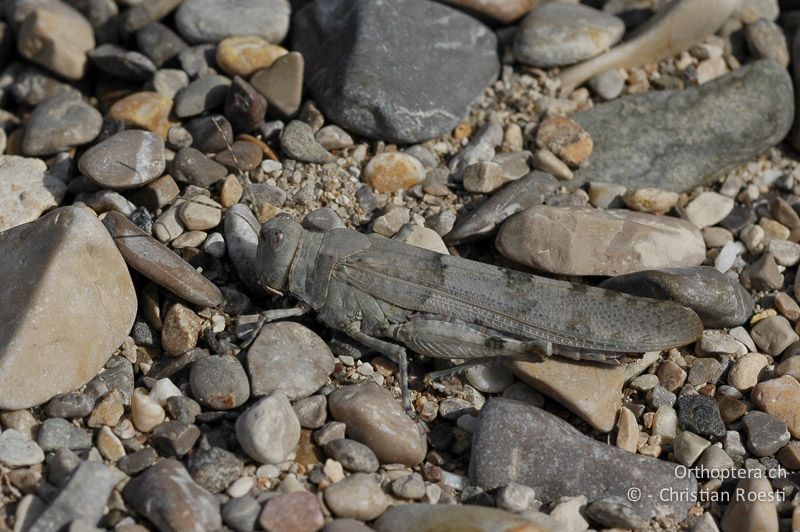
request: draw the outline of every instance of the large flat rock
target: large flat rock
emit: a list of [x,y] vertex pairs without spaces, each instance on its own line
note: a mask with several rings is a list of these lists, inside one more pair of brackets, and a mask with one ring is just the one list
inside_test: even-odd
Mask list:
[[[474,434],[470,464],[470,480],[486,490],[516,482],[533,487],[539,500],[547,504],[563,496],[585,495],[589,502],[608,496],[617,496],[630,502],[637,512],[648,518],[673,514],[680,521],[694,504],[689,500],[698,488],[695,478],[679,478],[675,473],[675,464],[639,455],[594,440],[582,434],[566,422],[541,409],[508,399],[492,398],[482,407],[477,428]],[[641,491],[631,493],[632,487]]]
[[41,404],[57,394],[73,390],[93,378],[128,335],[136,315],[137,299],[127,267],[103,224],[88,209],[65,207],[53,211],[36,221],[15,227],[0,234],[0,409],[21,409]]
[[624,97],[572,116],[591,134],[594,145],[588,165],[575,173],[576,182],[597,181],[620,184],[630,188],[656,187],[673,191],[683,191],[710,180],[720,173],[748,160],[781,141],[791,129],[794,113],[794,96],[791,77],[786,70],[770,60],[761,60],[700,86],[680,91],[655,91]]

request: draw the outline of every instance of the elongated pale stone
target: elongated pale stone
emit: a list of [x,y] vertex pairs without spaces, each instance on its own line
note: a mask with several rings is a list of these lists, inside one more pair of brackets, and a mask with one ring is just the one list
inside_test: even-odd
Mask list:
[[5,302],[0,307],[0,409],[22,409],[41,404],[57,394],[70,391],[88,382],[106,362],[130,331],[136,314],[137,300],[131,279],[122,257],[104,227],[89,209],[65,207],[53,211],[39,220],[12,228],[0,234],[0,301]]
[[624,43],[603,54],[565,70],[560,76],[562,88],[569,90],[581,84],[596,75],[609,70],[620,68],[630,68],[656,62],[675,55],[690,48],[718,30],[730,17],[739,5],[739,0],[677,0],[655,15]]

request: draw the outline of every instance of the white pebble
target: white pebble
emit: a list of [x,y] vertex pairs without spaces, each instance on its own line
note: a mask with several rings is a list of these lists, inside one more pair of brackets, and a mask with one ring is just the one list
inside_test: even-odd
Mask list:
[[175,396],[181,396],[183,395],[179,388],[168,378],[164,378],[157,381],[150,390],[149,397],[153,399],[161,406],[165,406],[168,398]]
[[224,238],[219,232],[212,232],[206,239],[203,245],[203,250],[209,255],[215,258],[222,258],[225,254],[226,250],[226,246]]
[[725,244],[721,249],[719,254],[715,260],[714,267],[722,273],[727,272],[733,265],[739,255],[745,251],[744,245],[740,242],[731,241]]
[[270,173],[282,171],[283,167],[282,163],[269,159],[265,159],[261,164],[261,169],[266,173]]
[[233,498],[238,498],[247,495],[254,485],[254,481],[252,477],[241,477],[235,481],[228,487],[227,492],[228,495]]

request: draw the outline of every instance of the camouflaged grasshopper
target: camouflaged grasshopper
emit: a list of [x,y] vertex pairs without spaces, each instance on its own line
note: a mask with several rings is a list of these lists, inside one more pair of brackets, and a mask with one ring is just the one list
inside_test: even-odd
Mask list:
[[364,235],[354,230],[337,228],[322,232],[310,232],[283,213],[261,226],[257,256],[259,281],[268,289],[288,293],[302,302],[297,310],[267,312],[271,319],[299,314],[313,308],[321,322],[391,359],[399,365],[404,407],[409,408],[406,347],[419,354],[434,358],[463,359],[470,365],[502,358],[536,359],[553,355],[611,363],[622,354],[655,351],[686,345],[698,339],[704,330],[696,313],[674,302],[645,299],[602,289],[550,279],[439,253],[375,235]]

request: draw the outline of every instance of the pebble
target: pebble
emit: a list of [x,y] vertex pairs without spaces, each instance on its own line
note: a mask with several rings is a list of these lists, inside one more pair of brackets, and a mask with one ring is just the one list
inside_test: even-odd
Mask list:
[[228,169],[239,173],[249,171],[259,166],[262,162],[263,154],[260,148],[256,144],[245,141],[237,141],[215,156],[215,160],[221,164],[225,165]]
[[224,116],[220,115],[208,115],[206,116],[198,116],[190,119],[185,122],[185,129],[189,133],[193,140],[192,144],[195,149],[202,152],[225,152],[233,141],[233,133],[232,126]]
[[264,119],[267,109],[267,101],[254,87],[236,75],[228,89],[224,106],[224,113],[234,130],[238,132],[249,132],[254,130]]
[[384,390],[372,383],[343,386],[328,397],[329,407],[333,418],[346,424],[348,437],[367,445],[375,454],[381,463],[397,463],[413,466],[418,464],[424,459],[426,451],[426,441],[413,422],[404,412],[401,405]]
[[169,61],[177,56],[181,52],[187,48],[187,44],[170,28],[159,22],[153,22],[136,31],[136,41],[138,49],[151,60],[154,65],[159,68]]
[[61,202],[66,192],[66,187],[63,182],[48,173],[45,163],[39,159],[8,155],[0,155],[0,232],[19,225],[36,220],[45,211],[58,206]]
[[331,162],[335,160],[335,156],[326,150],[318,143],[310,126],[297,120],[293,120],[285,127],[280,140],[282,149],[289,157],[302,162],[307,162],[319,164],[323,164]]
[[200,430],[196,425],[190,424],[175,420],[170,420],[162,423],[154,429],[150,437],[150,443],[162,456],[171,457],[182,457],[190,451],[200,436]]
[[337,150],[347,148],[354,145],[354,140],[346,131],[335,125],[329,125],[321,128],[315,135],[315,137],[320,144],[327,150]]
[[[417,0],[403,0],[381,4],[365,0],[356,1],[334,0],[324,4],[309,4],[297,11],[293,18],[293,46],[306,60],[306,81],[315,102],[329,120],[357,135],[403,144],[414,144],[450,131],[461,122],[471,104],[496,77],[499,67],[494,32],[473,18],[445,5]],[[370,74],[381,71],[381,77]],[[445,41],[448,46],[436,46]]]
[[761,530],[765,532],[777,532],[779,528],[778,513],[774,502],[775,498],[770,481],[765,478],[742,478],[737,482],[735,492],[741,496],[733,498],[725,510],[720,523],[721,529],[727,532],[743,532],[753,530]]
[[800,339],[800,336],[795,332],[787,319],[782,316],[771,316],[759,321],[751,330],[751,337],[760,350],[772,356],[778,356],[782,353],[792,344]]
[[243,461],[235,454],[219,447],[205,447],[201,447],[192,452],[186,462],[187,470],[195,482],[212,493],[220,493],[224,491],[241,477],[243,469]]
[[165,316],[161,332],[161,344],[164,350],[169,356],[176,357],[185,353],[196,346],[204,320],[187,307],[178,302],[170,307]]
[[271,115],[284,119],[294,116],[300,108],[302,103],[304,72],[305,63],[303,56],[297,52],[290,52],[279,57],[268,67],[260,70],[253,75],[250,81],[254,88],[263,95],[268,104]]
[[784,376],[759,383],[753,389],[750,396],[751,400],[756,407],[775,417],[786,424],[791,434],[795,438],[800,437],[800,418],[798,414],[800,407],[800,383],[788,374]]
[[766,357],[760,353],[748,353],[736,361],[728,374],[728,384],[740,391],[747,391],[758,383],[758,378],[761,374],[761,372],[769,363]]
[[157,134],[165,139],[169,130],[175,124],[168,119],[173,105],[173,100],[156,92],[144,91],[134,93],[118,100],[112,105],[108,112],[109,117],[147,130]]
[[385,512],[389,503],[388,499],[381,489],[380,484],[370,475],[362,473],[357,473],[327,487],[324,491],[324,499],[327,506],[335,516],[342,518],[351,518],[366,521],[375,519]]
[[234,356],[209,356],[196,361],[191,365],[190,380],[193,397],[203,405],[214,410],[228,410],[240,406],[246,402],[250,395],[250,385],[243,367]]
[[767,291],[779,289],[783,286],[784,278],[775,261],[774,256],[770,253],[764,253],[754,262],[747,265],[742,271],[740,278],[741,284],[746,288],[758,291]]
[[251,382],[253,395],[265,395],[279,389],[293,401],[310,395],[320,388],[334,369],[334,359],[331,350],[321,338],[312,331],[304,326],[293,322],[285,321],[265,325],[249,349],[247,357],[247,367]]
[[90,142],[97,137],[100,132],[102,124],[102,116],[98,111],[83,101],[73,93],[67,93],[50,98],[38,105],[31,114],[26,127],[22,144],[22,150],[25,155],[32,156],[40,156],[53,155]]
[[178,214],[185,228],[192,231],[203,231],[214,228],[219,224],[222,218],[222,208],[220,204],[210,198],[203,196],[196,196],[181,204]]
[[668,444],[672,442],[679,432],[679,420],[677,414],[674,409],[666,405],[659,405],[653,417],[652,434],[660,437],[663,443]]
[[700,395],[687,395],[678,398],[676,405],[682,430],[690,431],[701,436],[707,436],[721,438],[725,433],[725,425],[721,418],[719,408],[714,398]]
[[672,442],[674,455],[677,461],[687,467],[690,467],[710,445],[709,441],[689,431],[683,431],[678,434]]
[[718,224],[721,221],[730,214],[734,206],[734,200],[719,193],[706,191],[700,194],[689,203],[685,208],[685,215],[688,220],[700,229]]
[[373,220],[372,229],[375,233],[388,237],[392,237],[404,226],[410,221],[410,211],[406,208],[389,205],[384,213]]
[[[26,408],[46,402],[57,394],[71,391],[88,382],[125,340],[135,318],[137,302],[130,274],[107,232],[91,211],[75,207],[65,207],[54,211],[36,221],[0,233],[0,285],[5,286],[4,297],[19,304],[5,306],[0,312],[0,345],[7,346],[0,355],[3,371],[0,377],[0,409]],[[68,302],[69,311],[53,313],[57,301]],[[87,256],[91,257],[92,276],[86,276]],[[77,329],[84,331],[81,335],[70,334]],[[28,288],[35,285],[38,289],[32,294]]]
[[166,415],[164,409],[159,405],[157,401],[142,393],[134,393],[131,402],[131,419],[137,430],[146,433],[150,432],[164,421]]
[[295,449],[300,441],[300,424],[286,395],[280,389],[270,393],[251,406],[236,419],[236,434],[238,442],[247,455],[258,463],[278,464],[286,460]]
[[707,383],[715,384],[720,377],[724,369],[721,363],[714,358],[698,358],[694,360],[686,382],[695,386],[701,386]]
[[222,165],[212,160],[196,149],[191,147],[182,149],[177,153],[173,162],[173,172],[176,179],[189,182],[202,188],[209,188],[218,182],[223,180],[228,173],[227,169]]
[[107,394],[94,408],[89,418],[86,422],[87,426],[94,428],[105,426],[116,427],[124,413],[124,408],[122,396],[118,391],[114,390]]
[[293,407],[300,423],[302,428],[315,429],[320,428],[325,422],[327,415],[327,398],[323,395],[314,395],[299,400],[294,403]]
[[37,443],[33,441],[26,435],[13,429],[8,429],[0,433],[0,464],[10,467],[15,467],[28,466],[38,464],[44,462],[44,453]]
[[260,37],[271,43],[280,43],[288,33],[291,8],[288,0],[187,0],[182,2],[175,14],[175,23],[178,31],[182,37],[191,43],[216,43],[231,36],[255,36]]
[[412,473],[394,480],[390,486],[392,491],[395,495],[404,499],[413,500],[418,500],[423,498],[426,493],[425,484],[421,475],[417,473]]
[[[705,258],[705,244],[699,231],[692,225],[682,220],[623,210],[599,211],[584,207],[555,207],[539,205],[531,207],[508,220],[497,235],[496,244],[499,251],[506,257],[516,262],[548,272],[566,275],[616,275],[654,268],[698,266]],[[626,234],[626,239],[619,239],[618,234]],[[539,252],[543,249],[549,250],[546,254]]]
[[633,210],[654,214],[663,214],[676,206],[678,202],[679,197],[678,193],[665,191],[655,188],[641,188],[643,189],[630,190],[626,191],[623,196],[623,200],[626,206]]
[[467,12],[476,13],[490,17],[504,23],[510,23],[518,19],[527,13],[537,4],[537,0],[445,0],[448,4],[465,9]]
[[81,418],[89,415],[94,407],[94,400],[91,396],[81,393],[74,392],[70,393],[56,395],[47,404],[46,412],[48,417],[55,417],[71,419],[76,418]]
[[[590,164],[575,173],[579,181],[603,181],[623,185],[629,188],[658,187],[665,190],[684,191],[704,182],[722,169],[731,167],[748,160],[783,139],[790,128],[792,119],[779,110],[792,107],[791,78],[782,67],[770,61],[756,61],[704,85],[680,91],[654,91],[615,100],[576,114],[572,117],[588,132],[594,144]],[[723,140],[714,134],[703,134],[714,131],[728,131],[736,141]],[[764,120],[765,115],[780,117],[777,121]]]
[[621,71],[617,69],[612,69],[606,71],[591,78],[588,83],[589,87],[600,97],[607,101],[615,99],[621,95],[625,87],[625,78]]
[[159,530],[166,531],[191,530],[218,530],[222,525],[219,502],[214,496],[193,481],[182,464],[174,459],[163,459],[127,483],[122,491],[123,498],[128,505],[155,525]]
[[425,178],[427,173],[422,164],[416,158],[401,152],[384,152],[374,156],[363,169],[362,176],[365,181],[375,192],[384,193],[389,193],[407,189],[422,182]]
[[324,446],[324,451],[327,456],[340,463],[350,471],[365,473],[373,473],[378,470],[379,464],[378,459],[370,448],[363,444],[351,439],[342,438],[331,441]]
[[142,186],[154,180],[162,175],[166,166],[163,139],[155,134],[139,130],[128,130],[116,134],[87,150],[79,159],[78,168],[100,187],[115,190],[123,190]]
[[562,524],[565,530],[583,531],[589,529],[589,524],[585,519],[581,510],[586,507],[587,499],[584,495],[575,497],[562,497],[550,512],[550,516]]
[[261,287],[257,277],[257,261],[256,256],[259,234],[261,225],[247,206],[242,204],[237,204],[229,208],[225,213],[224,230],[225,239],[228,249],[228,256],[236,273],[245,286],[254,293],[263,293],[263,287]]
[[277,495],[268,499],[260,513],[258,521],[264,530],[313,531],[321,529],[326,522],[318,499],[314,494],[306,492],[295,492]]
[[83,450],[92,447],[92,436],[81,428],[74,425],[65,419],[57,418],[44,420],[39,427],[37,438],[37,443],[45,453],[56,450],[60,448],[66,448],[72,450]]
[[742,419],[743,426],[747,435],[747,450],[757,457],[771,456],[788,443],[791,437],[789,432],[785,423],[767,413],[755,410],[746,414]]
[[159,95],[172,100],[178,92],[190,84],[188,76],[184,71],[175,69],[160,69],[155,73],[152,82],[153,88]]
[[760,19],[750,24],[746,24],[744,32],[748,47],[755,58],[772,60],[784,68],[788,68],[790,61],[790,55],[785,34],[782,28],[773,21],[765,19]]
[[535,140],[539,148],[547,150],[552,153],[562,161],[573,168],[578,168],[586,163],[592,151],[592,139],[584,129],[576,122],[568,117],[560,116],[551,116],[546,118],[539,124]]
[[97,432],[96,441],[96,445],[99,452],[105,459],[111,462],[116,462],[126,455],[126,451],[121,441],[112,431],[108,426],[102,426]]
[[563,525],[543,514],[543,524],[526,519],[527,515],[518,515],[495,508],[475,505],[415,504],[399,505],[390,507],[373,525],[378,532],[414,532],[420,530],[469,530],[477,532],[510,532],[516,530],[535,530],[548,531],[563,530]]
[[222,506],[222,518],[225,524],[237,532],[249,532],[255,529],[256,523],[262,506],[253,498],[249,496],[231,499]]
[[205,75],[197,78],[175,96],[174,114],[180,118],[192,117],[214,108],[224,103],[229,85],[231,84],[231,80],[225,76],[217,75]]
[[517,61],[534,66],[544,68],[568,65],[593,57],[609,49],[620,40],[625,30],[625,23],[616,16],[579,4],[557,3],[547,3],[535,8],[524,18],[516,34],[514,45],[514,55]]
[[589,518],[610,528],[637,529],[642,529],[648,527],[648,520],[642,517],[641,514],[633,509],[628,499],[614,496],[604,498],[594,501],[586,507],[586,513]]
[[748,292],[735,280],[708,266],[682,268],[671,268],[656,270],[646,270],[615,277],[602,282],[600,287],[642,297],[674,301],[694,310],[707,328],[730,328],[745,323],[753,313],[754,301]]
[[483,238],[493,234],[497,227],[509,217],[534,205],[541,205],[547,197],[559,187],[558,182],[550,175],[543,172],[533,172],[527,176],[508,184],[491,196],[477,208],[460,217],[450,232],[444,235],[444,241],[449,245],[453,245]]
[[[659,490],[670,487],[678,491],[695,489],[695,479],[675,478],[673,465],[600,443],[585,436],[560,419],[540,409],[514,401],[493,397],[482,407],[478,428],[474,435],[470,462],[470,480],[478,486],[489,489],[514,482],[533,487],[539,500],[545,503],[553,501],[565,493],[583,493],[590,501],[605,496],[625,497],[632,484],[641,490],[642,499],[633,503],[634,508],[647,517],[672,513],[682,519],[692,503],[666,500],[658,497]],[[566,469],[560,465],[567,462],[573,465]]]
[[35,531],[42,531],[61,530],[71,523],[85,523],[84,529],[93,529],[100,521],[105,512],[106,502],[119,478],[110,468],[103,464],[91,461],[84,461],[77,468],[67,483],[28,530]]
[[[114,242],[127,263],[134,269],[149,279],[162,286],[188,302],[205,307],[215,307],[222,303],[222,294],[218,288],[172,251],[145,233],[120,214],[111,212],[104,218],[103,223],[114,238]],[[169,347],[180,350],[186,344]]]
[[513,374],[505,364],[486,364],[470,367],[465,371],[465,375],[470,385],[482,393],[501,393],[514,382]]
[[270,43],[258,36],[233,36],[224,39],[218,43],[215,56],[216,62],[228,75],[248,78],[258,70],[270,66],[278,58],[288,53],[286,49],[280,46]]
[[[87,53],[95,47],[94,31],[88,20],[77,10],[65,2],[58,0],[52,0],[47,2],[38,2],[22,12],[29,12],[20,22],[20,26],[15,28],[17,48],[21,56],[34,62],[69,80],[79,80],[84,76],[87,60]],[[8,10],[10,15],[14,5],[11,4]]]
[[639,436],[639,427],[634,414],[628,409],[623,407],[619,411],[617,426],[616,446],[633,453],[636,453]]
[[152,78],[156,70],[156,65],[145,55],[135,51],[131,51],[113,44],[106,43],[99,46],[90,51],[88,56],[98,69],[116,78],[133,81],[146,81]]

